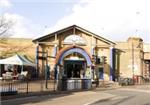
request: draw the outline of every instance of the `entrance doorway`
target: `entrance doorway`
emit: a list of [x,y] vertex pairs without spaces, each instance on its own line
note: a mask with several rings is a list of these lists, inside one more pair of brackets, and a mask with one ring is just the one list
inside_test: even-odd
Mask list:
[[85,66],[85,61],[78,60],[72,61],[74,60],[65,60],[64,63],[65,67],[64,65],[64,74],[65,74],[67,78],[81,78],[81,75],[84,75],[86,64]]
[[103,80],[104,78],[104,72],[103,67],[100,67],[99,70],[99,79]]

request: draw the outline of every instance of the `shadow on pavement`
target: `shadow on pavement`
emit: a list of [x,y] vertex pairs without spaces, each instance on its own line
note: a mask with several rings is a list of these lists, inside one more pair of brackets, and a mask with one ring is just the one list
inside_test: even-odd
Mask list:
[[131,97],[124,98],[121,100],[111,105],[118,105],[126,101],[135,97],[136,96],[129,96]]
[[[60,92],[49,92],[45,93],[47,92],[38,93],[34,94],[36,93],[29,93],[25,95],[23,94],[21,95],[11,96],[12,98],[9,97],[9,99],[1,101],[1,105],[20,105],[24,104],[35,103],[35,104],[39,102],[49,101],[55,99],[62,97],[69,96],[69,95],[73,95],[74,93],[81,92],[81,91],[58,91]],[[88,91],[86,90],[84,90],[84,91]],[[83,91],[82,89],[82,93]],[[5,98],[7,98],[6,96]]]

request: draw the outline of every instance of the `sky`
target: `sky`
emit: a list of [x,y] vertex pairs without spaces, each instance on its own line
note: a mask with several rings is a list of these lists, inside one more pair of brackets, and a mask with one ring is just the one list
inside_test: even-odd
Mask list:
[[145,42],[150,43],[150,5],[149,7],[150,1],[148,0],[0,0],[0,15],[5,17],[9,20],[13,20],[15,24],[13,26],[11,30],[13,37],[26,38],[32,38],[34,39],[39,37],[50,33],[64,28],[75,24],[92,32],[110,40],[115,41],[126,41],[128,37],[141,37]]

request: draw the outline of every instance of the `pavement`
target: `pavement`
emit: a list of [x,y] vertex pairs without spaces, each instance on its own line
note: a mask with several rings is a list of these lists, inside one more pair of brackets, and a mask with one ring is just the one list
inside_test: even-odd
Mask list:
[[120,88],[120,90],[122,90],[133,91],[146,93],[150,93],[150,84],[146,85],[138,85],[128,86]]
[[18,96],[4,97],[4,100],[1,101],[1,104],[4,105],[35,105],[35,104],[38,105],[89,105],[96,102],[96,101],[105,100],[115,97],[115,95],[110,94],[105,92],[105,91],[110,90],[117,89],[121,87],[119,86],[114,86],[112,87],[105,87],[95,88],[90,90],[82,91],[65,91],[49,93],[48,92],[44,93],[30,94],[23,95]]
[[[141,85],[127,86],[123,87],[116,85],[114,85],[110,84],[110,85],[92,89],[91,90],[81,91],[56,91],[52,93],[47,91],[48,92],[42,92],[31,94],[30,93],[25,95],[19,95],[8,97],[4,97],[7,99],[0,102],[3,105],[38,105],[90,105],[96,102],[109,100],[113,99],[117,96],[116,94],[112,94],[107,92],[109,90],[117,90],[119,89],[123,91],[135,91],[142,92],[146,93],[146,92],[150,93],[150,85]],[[131,88],[128,88],[129,87]]]
[[49,94],[47,93],[45,94],[33,95],[25,97],[19,97],[11,99],[1,101],[1,104],[4,105],[33,105],[37,104],[35,105],[89,105],[96,102],[96,101],[105,100],[115,97],[116,96],[111,94],[104,92],[111,89],[115,89],[120,87],[111,88],[113,87],[107,88],[103,87],[105,88],[98,88],[85,91],[73,91],[67,92],[69,91],[64,92],[66,91],[59,93],[51,94],[50,92]]
[[[59,93],[52,94],[50,93],[39,95],[24,97],[12,99],[6,100],[1,101],[1,104],[4,105],[93,105],[96,103],[102,102],[106,102],[110,100],[111,100],[109,104],[105,104],[108,105],[114,100],[124,100],[125,95],[121,96],[122,92],[124,92],[124,94],[131,94],[132,97],[134,92],[140,92],[144,94],[149,94],[150,92],[150,85],[142,85],[140,86],[133,86],[119,87],[111,88],[113,87],[105,88],[98,88],[85,91],[69,91],[71,92],[66,91]],[[141,99],[142,95],[139,99]],[[132,101],[135,102],[135,101],[136,100]],[[115,105],[114,103],[113,105]]]
[[121,88],[112,90],[108,90],[104,92],[114,95],[115,95],[115,97],[108,99],[102,101],[100,100],[90,105],[150,105],[150,85],[135,85],[133,86],[125,86]]
[[52,95],[48,94],[50,95],[35,96],[23,98],[19,98],[7,100],[2,101],[2,105],[11,105],[9,104],[16,105],[89,105],[96,102],[96,101],[103,100],[104,100],[115,97],[114,95],[102,92],[92,91],[85,91],[83,92],[74,92],[70,94],[61,94],[57,95],[59,94]]

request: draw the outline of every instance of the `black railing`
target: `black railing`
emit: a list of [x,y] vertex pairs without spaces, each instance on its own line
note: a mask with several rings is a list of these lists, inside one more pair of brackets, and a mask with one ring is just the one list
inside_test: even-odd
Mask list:
[[16,81],[11,80],[7,81],[9,80],[4,80],[0,81],[0,92],[2,96],[8,95],[23,94],[35,93],[44,92],[51,92],[64,91],[77,90],[90,89],[92,85],[91,84],[91,80],[89,79],[65,79],[55,80],[53,79],[49,80],[45,80],[37,79],[35,80],[14,80]]
[[119,81],[119,85],[123,86],[134,85],[134,80],[131,78],[126,78],[120,77],[118,83]]
[[138,75],[134,76],[133,78],[126,78],[120,77],[118,83],[119,81],[119,84],[123,86],[134,85],[139,85],[150,84],[150,78],[146,78],[142,76],[136,76]]

